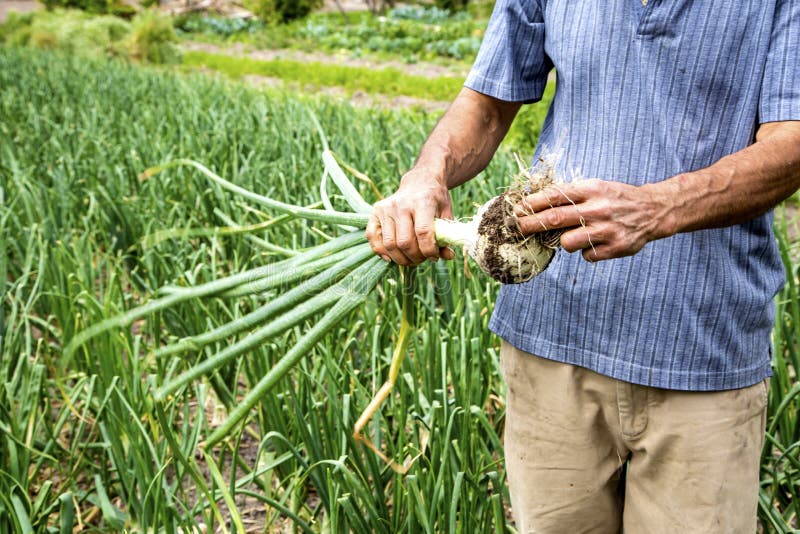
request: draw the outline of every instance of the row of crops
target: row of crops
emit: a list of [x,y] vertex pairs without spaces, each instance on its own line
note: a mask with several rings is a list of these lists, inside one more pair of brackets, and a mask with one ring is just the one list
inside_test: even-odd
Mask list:
[[[394,392],[367,429],[374,443],[409,470],[401,475],[351,436],[356,419],[385,380],[400,321],[397,272],[392,269],[366,304],[325,337],[221,445],[205,453],[201,443],[313,320],[227,364],[207,380],[197,381],[158,404],[151,394],[157,387],[226,345],[228,341],[176,356],[156,358],[151,348],[233,321],[268,301],[270,294],[225,301],[212,299],[163,310],[150,320],[94,338],[67,362],[61,349],[78,331],[142,302],[164,285],[194,285],[283,258],[286,249],[308,248],[343,232],[335,227],[286,222],[212,186],[192,169],[173,169],[143,181],[138,177],[146,168],[176,157],[191,157],[250,190],[308,206],[318,203],[322,147],[309,110],[317,116],[337,156],[373,179],[379,191],[391,192],[400,173],[409,167],[435,116],[397,111],[356,110],[344,104],[247,89],[235,84],[41,52],[0,49],[0,279],[3,283],[0,332],[0,531],[71,532],[76,526],[98,531],[176,531],[499,532],[511,526],[502,460],[503,386],[498,366],[498,340],[485,329],[498,286],[483,276],[467,277],[460,262],[421,266],[415,300],[416,328]],[[800,330],[800,302],[794,282],[780,295],[768,443],[764,453],[760,515],[767,530],[783,531],[795,518],[798,489],[797,341]],[[454,194],[455,213],[470,213],[472,203],[498,189],[517,167],[509,153],[500,153],[483,176]],[[797,273],[784,228],[779,230],[793,282]],[[377,199],[368,184],[357,182],[368,201]]]
[[464,12],[453,14],[435,7],[403,6],[388,10],[386,16],[376,16],[367,12],[353,12],[346,15],[339,13],[320,13],[283,25],[266,26],[255,20],[248,21],[193,15],[177,17],[174,23],[179,34],[188,38],[220,42],[229,41],[250,43],[263,48],[297,48],[311,51],[344,52],[354,56],[379,53],[413,62],[420,60],[472,60],[477,53],[489,14],[484,13],[474,18]]

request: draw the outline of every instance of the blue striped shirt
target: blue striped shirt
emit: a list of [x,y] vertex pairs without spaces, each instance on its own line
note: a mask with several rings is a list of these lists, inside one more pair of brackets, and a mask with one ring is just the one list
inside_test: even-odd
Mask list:
[[[644,6],[641,0],[498,0],[480,51],[465,86],[498,99],[531,103],[540,99],[552,67],[557,71],[556,91],[541,132],[536,158],[545,147],[563,151],[559,170],[580,169],[581,175],[639,185],[705,167],[751,144],[759,123],[800,119],[800,0],[649,0]],[[770,334],[774,318],[773,299],[785,277],[773,234],[771,213],[740,225],[681,234],[650,243],[635,256],[589,264],[579,255],[559,251],[547,270],[529,283],[502,287],[490,325],[491,330],[518,348],[547,358],[586,367],[605,375],[634,383],[679,390],[721,390],[749,386],[770,375]]]

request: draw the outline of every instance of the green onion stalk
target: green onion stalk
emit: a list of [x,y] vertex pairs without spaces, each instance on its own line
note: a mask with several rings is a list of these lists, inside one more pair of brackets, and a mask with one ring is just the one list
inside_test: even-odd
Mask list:
[[[129,327],[133,322],[181,303],[203,298],[238,298],[292,285],[290,289],[250,313],[204,333],[182,338],[154,350],[155,357],[162,358],[202,349],[210,344],[247,332],[243,337],[178,375],[167,380],[153,393],[156,402],[163,402],[184,387],[303,322],[316,317],[313,324],[234,408],[223,423],[207,437],[205,448],[214,447],[245,419],[257,402],[273,388],[305,354],[352,311],[363,304],[391,266],[373,254],[364,233],[372,209],[349,180],[326,145],[323,154],[325,169],[320,191],[325,209],[296,206],[254,193],[221,177],[200,163],[187,159],[177,159],[146,170],[140,178],[146,179],[175,167],[191,167],[218,186],[283,216],[327,223],[345,229],[343,234],[320,245],[292,255],[286,259],[192,287],[164,287],[152,300],[118,315],[92,325],[77,334],[64,349],[63,366],[92,338],[110,330]],[[488,274],[504,283],[519,283],[527,280],[545,268],[553,254],[553,245],[521,235],[508,220],[521,193],[509,191],[487,202],[474,217],[463,221],[435,220],[436,239],[440,246],[450,246],[466,250]],[[361,431],[393,388],[414,327],[413,313],[414,268],[401,270],[403,301],[402,321],[387,381],[355,424],[355,436],[386,459]],[[325,189],[328,177],[332,180],[352,211],[346,212],[334,210]]]

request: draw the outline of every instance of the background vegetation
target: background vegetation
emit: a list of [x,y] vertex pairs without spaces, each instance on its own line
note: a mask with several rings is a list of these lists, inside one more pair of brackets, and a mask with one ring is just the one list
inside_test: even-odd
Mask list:
[[93,16],[83,11],[71,9],[55,9],[50,11],[23,14],[11,13],[0,26],[0,43],[12,46],[28,46],[41,49],[58,50],[66,53],[97,58],[105,57],[136,60],[152,63],[176,63],[180,57],[177,46],[177,36],[170,19],[153,11],[144,11],[136,15],[131,22],[112,15]]
[[377,17],[368,12],[347,13],[345,20],[340,13],[319,13],[284,25],[265,25],[259,21],[242,22],[206,15],[189,15],[176,18],[175,24],[179,31],[193,39],[214,42],[241,42],[264,48],[290,48],[308,51],[344,52],[350,56],[362,56],[366,54],[376,54],[380,57],[395,56],[407,62],[441,59],[471,60],[477,52],[487,22],[485,18],[474,18],[465,11],[454,14],[434,7],[407,6],[391,9],[385,16]]

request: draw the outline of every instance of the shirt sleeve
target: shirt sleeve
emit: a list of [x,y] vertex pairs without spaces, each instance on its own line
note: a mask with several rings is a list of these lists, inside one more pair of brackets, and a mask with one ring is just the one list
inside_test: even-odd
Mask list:
[[547,76],[553,65],[545,52],[545,33],[543,13],[538,0],[497,0],[486,33],[474,64],[465,82],[466,87],[500,100],[530,103],[540,100],[547,82]]
[[759,102],[759,122],[763,123],[775,121],[800,120],[800,0],[777,0],[776,7]]

